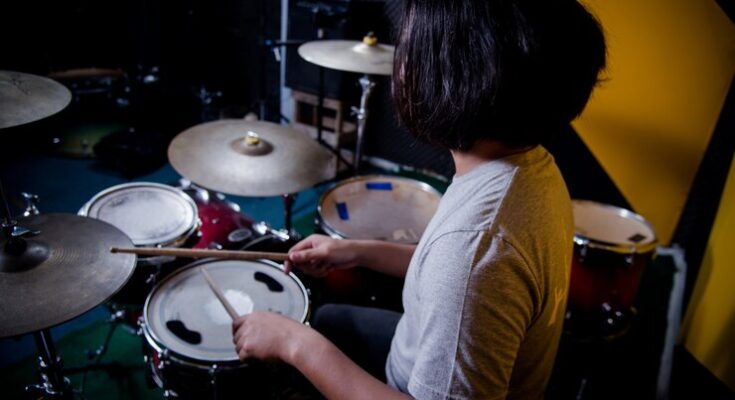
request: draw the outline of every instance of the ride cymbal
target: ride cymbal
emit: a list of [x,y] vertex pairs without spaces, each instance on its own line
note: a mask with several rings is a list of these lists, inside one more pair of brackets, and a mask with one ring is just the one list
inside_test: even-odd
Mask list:
[[22,239],[26,246],[24,250],[10,251],[5,233],[0,233],[0,313],[0,337],[8,337],[45,329],[72,319],[106,301],[126,283],[134,271],[136,256],[111,254],[109,249],[114,246],[132,246],[132,242],[123,232],[111,225],[99,220],[68,214],[43,214],[20,220],[22,227],[41,232],[36,236]]
[[320,66],[343,71],[379,75],[391,75],[393,66],[394,46],[370,42],[367,37],[364,41],[332,40],[319,40],[305,43],[298,48],[299,55],[307,61]]
[[24,124],[36,121],[57,113],[66,107],[71,100],[71,93],[65,86],[53,80],[44,77],[13,71],[0,71],[0,129]]
[[302,133],[283,126],[268,122],[230,119],[204,123],[185,130],[175,137],[168,148],[168,158],[174,169],[184,177],[200,186],[227,194],[247,196],[273,196],[295,193],[334,177],[333,158],[329,151]]

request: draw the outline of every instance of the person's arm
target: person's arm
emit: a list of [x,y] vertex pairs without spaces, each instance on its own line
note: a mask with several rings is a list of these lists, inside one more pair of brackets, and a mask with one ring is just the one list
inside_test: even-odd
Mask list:
[[311,235],[294,246],[289,252],[289,260],[284,263],[287,272],[294,266],[314,275],[324,275],[334,269],[348,268],[360,266],[395,277],[404,277],[410,261],[416,247],[415,245],[394,243],[375,240],[334,239],[323,235]]
[[418,293],[408,295],[415,301],[404,304],[407,313],[421,308],[421,317],[405,325],[412,331],[397,331],[393,343],[400,347],[408,342],[417,349],[406,384],[407,390],[413,397],[425,399],[466,398],[493,399],[506,398],[518,351],[533,317],[538,297],[535,280],[525,262],[516,249],[501,237],[485,232],[461,231],[443,235],[431,243],[428,252],[422,260],[420,278],[413,283]]
[[267,312],[256,312],[236,319],[233,323],[234,340],[239,357],[244,361],[250,358],[265,359],[278,359],[295,367],[328,399],[411,399],[411,397],[385,384],[369,374],[352,361],[333,344],[312,328],[276,314]]

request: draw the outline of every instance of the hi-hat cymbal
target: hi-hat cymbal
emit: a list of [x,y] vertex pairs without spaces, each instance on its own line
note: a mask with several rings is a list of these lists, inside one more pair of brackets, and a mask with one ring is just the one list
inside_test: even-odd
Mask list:
[[379,75],[391,75],[392,71],[394,51],[394,46],[376,43],[368,45],[365,41],[331,40],[319,40],[305,43],[298,48],[299,55],[307,61],[320,66],[343,71]]
[[43,77],[19,72],[7,71],[0,71],[0,128],[7,128],[39,120],[54,114],[65,108],[71,100],[71,93],[65,86],[53,80]]
[[270,122],[229,119],[204,123],[185,130],[175,137],[168,148],[168,158],[174,169],[185,178],[203,187],[227,194],[247,196],[271,196],[295,193],[333,177],[332,155],[323,147],[300,132]]
[[134,272],[136,256],[111,254],[110,247],[131,246],[132,242],[123,232],[111,225],[100,220],[68,214],[44,214],[23,219],[20,223],[23,227],[40,231],[37,236],[23,239],[27,246],[22,253],[16,254],[6,250],[7,237],[0,233],[0,309],[0,337],[13,336],[48,328],[78,316],[107,300],[124,285]]

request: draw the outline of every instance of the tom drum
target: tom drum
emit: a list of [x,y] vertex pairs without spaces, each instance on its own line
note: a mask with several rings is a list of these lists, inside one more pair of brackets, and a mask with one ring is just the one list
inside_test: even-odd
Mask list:
[[574,316],[578,316],[576,323],[581,324],[580,319],[594,320],[599,329],[610,330],[632,311],[642,273],[648,261],[654,256],[657,240],[653,227],[641,216],[626,209],[591,201],[573,200],[573,210],[575,227],[574,244],[574,255],[571,268],[569,299],[569,311]]
[[[130,237],[135,246],[146,247],[156,246],[167,247],[189,247],[197,240],[200,223],[195,202],[181,190],[167,185],[148,182],[136,182],[113,186],[97,194],[80,209],[79,215],[103,220],[117,227]],[[128,284],[117,294],[113,297],[113,301],[128,304],[142,304],[159,275],[171,269],[163,267],[172,263],[174,259],[170,257],[138,257],[135,273]]]

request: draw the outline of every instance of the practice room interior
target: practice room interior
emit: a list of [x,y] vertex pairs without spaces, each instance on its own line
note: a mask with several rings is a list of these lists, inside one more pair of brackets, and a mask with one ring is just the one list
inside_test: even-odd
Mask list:
[[[318,395],[299,391],[298,374],[281,366],[244,367],[233,352],[228,315],[213,293],[241,301],[227,281],[246,269],[253,282],[247,308],[275,311],[307,324],[318,306],[333,302],[400,310],[402,281],[358,269],[317,278],[300,273],[278,274],[288,248],[314,232],[345,239],[374,239],[417,244],[454,175],[451,153],[415,139],[398,122],[391,98],[391,74],[402,0],[135,0],[114,2],[26,0],[0,4],[0,154],[1,240],[0,289],[0,398],[70,398],[97,399],[235,398],[227,384],[241,381],[248,398],[307,399]],[[735,166],[735,2],[724,0],[580,0],[600,21],[607,44],[607,64],[583,114],[543,144],[556,159],[575,208],[574,259],[564,329],[546,394],[548,399],[735,399]],[[200,347],[201,334],[184,326],[197,306],[212,314],[224,336]],[[253,254],[240,267],[206,257],[206,251]],[[223,287],[210,291],[196,268],[203,265]],[[175,248],[176,254],[125,252],[148,248]]]

